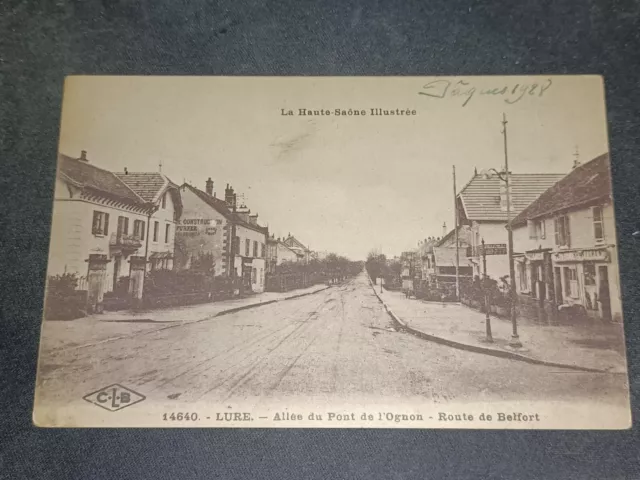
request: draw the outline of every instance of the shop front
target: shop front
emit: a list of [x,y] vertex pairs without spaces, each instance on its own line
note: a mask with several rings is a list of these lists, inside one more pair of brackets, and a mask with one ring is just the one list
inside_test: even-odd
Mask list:
[[612,266],[612,253],[608,247],[581,249],[561,251],[553,253],[553,259],[554,277],[557,284],[555,288],[560,308],[580,306],[588,318],[598,318],[604,321],[612,321],[612,298],[618,298],[617,291],[613,296],[610,280],[618,272],[611,272]]

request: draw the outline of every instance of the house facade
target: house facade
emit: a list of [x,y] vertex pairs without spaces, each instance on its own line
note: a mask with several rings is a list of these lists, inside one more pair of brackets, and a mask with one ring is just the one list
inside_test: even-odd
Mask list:
[[267,273],[276,273],[276,267],[284,263],[303,262],[305,257],[303,252],[294,250],[283,242],[281,238],[277,238],[273,235],[267,239]]
[[516,257],[516,288],[522,305],[533,314],[544,317],[552,316],[564,307],[580,305],[589,317],[610,321],[621,321],[622,311],[614,213],[611,191],[611,180],[609,168],[609,157],[605,154],[575,168],[565,177],[534,201],[513,220],[514,250],[520,252]]
[[[508,237],[506,227],[508,219],[507,214],[507,198],[506,183],[497,176],[480,175],[476,173],[457,195],[457,207],[460,226],[469,227],[465,230],[469,246],[466,252],[466,256],[473,266],[473,275],[481,277],[483,273],[483,260],[480,254],[482,240],[488,245],[496,245],[495,255],[486,255],[487,275],[496,280],[509,274],[509,263],[507,247]],[[564,174],[510,174],[510,213],[512,220],[536,198],[562,178]]]
[[305,245],[295,237],[289,233],[287,237],[283,241],[284,245],[285,245],[298,254],[305,263],[309,262],[313,255],[313,252]]
[[205,268],[217,276],[225,276],[235,278],[242,278],[245,291],[260,292],[264,291],[265,282],[268,232],[266,227],[260,226],[257,221],[258,216],[253,214],[246,208],[236,206],[236,196],[232,187],[226,186],[224,199],[219,199],[213,191],[213,182],[210,178],[206,183],[205,192],[186,183],[180,187],[183,206],[183,215],[177,227],[176,256],[179,269]]
[[[142,272],[152,268],[170,268],[173,251],[176,219],[180,214],[180,196],[176,187],[165,177],[158,181],[153,194],[141,196],[138,191],[120,179],[119,175],[92,165],[83,150],[80,159],[60,154],[55,185],[51,240],[47,275],[74,273],[80,278],[78,288],[89,290],[94,306],[101,303],[103,294],[117,288],[121,279],[130,277],[134,265],[140,266]],[[137,297],[142,295],[143,280],[139,278],[137,283],[128,288],[135,288]],[[154,263],[152,257],[162,255],[167,260]],[[156,174],[137,174],[152,176]]]

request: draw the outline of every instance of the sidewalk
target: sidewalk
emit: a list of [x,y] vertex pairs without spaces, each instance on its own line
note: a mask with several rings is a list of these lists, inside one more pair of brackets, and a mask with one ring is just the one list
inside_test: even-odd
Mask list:
[[431,340],[449,344],[455,347],[493,355],[560,367],[564,366],[576,369],[595,370],[616,373],[626,373],[626,364],[623,328],[622,324],[602,324],[571,326],[546,326],[532,323],[526,319],[518,319],[518,332],[524,349],[514,350],[508,347],[512,331],[511,321],[491,316],[493,343],[486,343],[485,338],[485,314],[460,304],[444,304],[405,298],[403,292],[394,292],[386,290],[381,294],[374,287],[374,292],[390,312],[406,328]]
[[217,316],[248,308],[251,308],[312,294],[330,288],[323,284],[285,292],[265,292],[241,298],[186,306],[133,312],[127,310],[95,314],[70,321],[44,321],[41,336],[47,350],[56,350],[72,348],[81,348],[137,335],[210,319]]

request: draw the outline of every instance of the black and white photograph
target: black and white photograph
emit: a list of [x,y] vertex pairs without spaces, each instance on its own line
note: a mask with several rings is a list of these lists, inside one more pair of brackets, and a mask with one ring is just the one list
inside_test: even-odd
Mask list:
[[603,77],[597,76],[371,77],[210,77],[70,76],[65,81],[58,151],[41,162],[57,162],[51,231],[33,419],[41,427],[352,428],[625,429],[632,427]]

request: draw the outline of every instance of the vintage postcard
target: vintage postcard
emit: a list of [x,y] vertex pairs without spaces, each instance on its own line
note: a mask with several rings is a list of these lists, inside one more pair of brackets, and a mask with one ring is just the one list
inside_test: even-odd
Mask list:
[[50,247],[34,409],[34,424],[44,427],[268,427],[538,429],[627,429],[631,424],[620,280],[603,81],[599,76],[337,78],[325,77],[143,77],[71,76],[65,81],[59,146],[53,203]]

